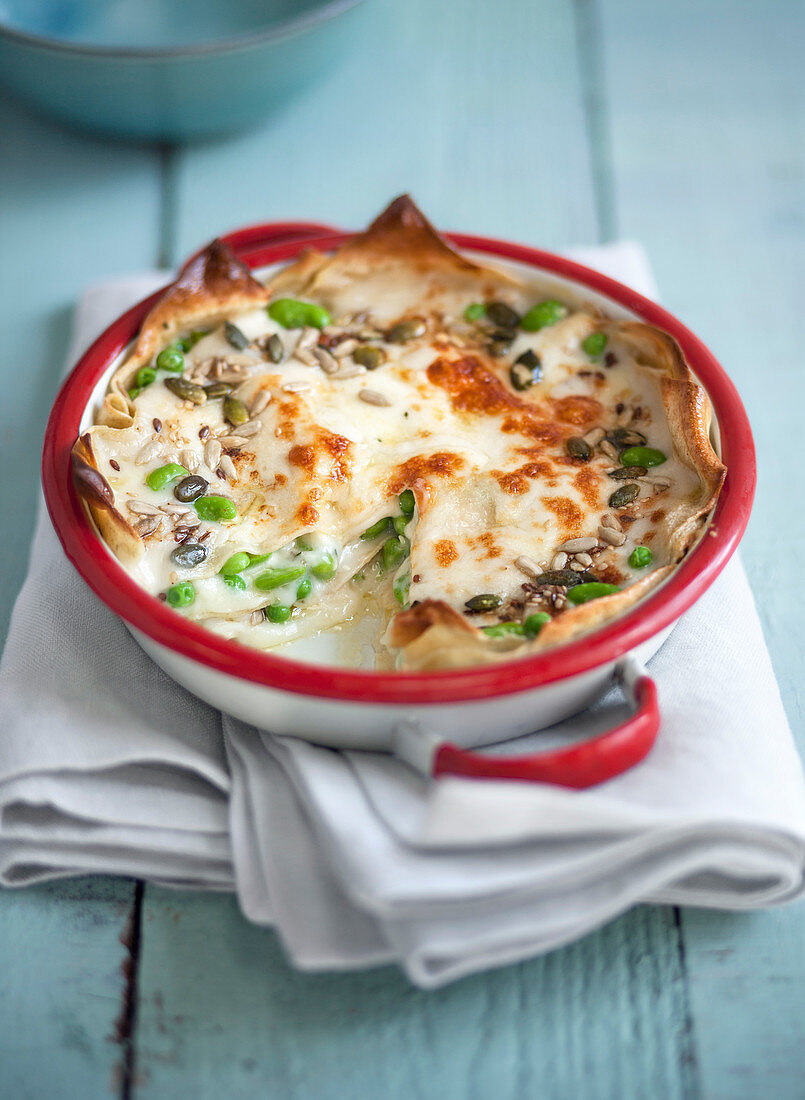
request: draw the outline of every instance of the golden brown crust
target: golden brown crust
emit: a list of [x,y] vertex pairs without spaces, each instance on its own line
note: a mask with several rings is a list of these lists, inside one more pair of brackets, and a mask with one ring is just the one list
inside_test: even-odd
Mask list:
[[75,442],[71,453],[74,481],[77,491],[84,502],[104,540],[118,559],[125,565],[134,565],[142,555],[144,549],[142,540],[137,532],[117,510],[113,491],[99,470],[92,447],[91,434],[85,433]]
[[149,362],[182,331],[192,328],[196,323],[221,321],[233,313],[264,304],[270,297],[271,291],[252,276],[248,267],[238,260],[227,244],[216,239],[188,261],[144,320],[134,351],[113,377],[99,417],[99,423],[118,428],[129,427],[133,420],[133,407],[128,397],[128,390],[138,369]]

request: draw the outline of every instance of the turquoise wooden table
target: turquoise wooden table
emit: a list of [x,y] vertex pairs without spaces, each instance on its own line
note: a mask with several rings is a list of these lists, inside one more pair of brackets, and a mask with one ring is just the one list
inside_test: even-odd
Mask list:
[[[758,499],[743,549],[791,721],[805,749],[805,636],[789,565],[805,537],[804,509],[791,507],[791,479],[801,465],[805,380],[801,299],[805,250],[805,5],[781,0],[515,0],[487,5],[476,0],[372,0],[356,58],[246,137],[190,148],[131,148],[67,134],[0,98],[0,200],[3,540],[0,618],[3,630],[23,575],[34,516],[38,443],[61,365],[72,300],[85,283],[130,270],[174,263],[216,232],[250,221],[298,217],[360,227],[394,194],[409,188],[438,225],[556,246],[629,236],[647,244],[665,302],[711,345],[739,386],[755,426],[761,463]],[[805,1097],[805,906],[745,916],[643,907],[565,950],[428,993],[414,991],[392,968],[352,975],[303,976],[287,968],[273,933],[249,926],[230,897],[173,893],[123,879],[84,880],[0,894],[0,1097],[275,1098],[294,1100],[519,1098]]]

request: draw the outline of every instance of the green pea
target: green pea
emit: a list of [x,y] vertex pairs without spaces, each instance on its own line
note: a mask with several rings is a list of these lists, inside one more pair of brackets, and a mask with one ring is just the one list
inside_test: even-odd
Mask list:
[[251,564],[250,560],[251,556],[248,552],[242,551],[230,556],[224,563],[219,572],[221,575],[228,576],[239,574]]
[[331,317],[328,311],[322,307],[313,303],[287,298],[282,298],[271,302],[267,308],[269,316],[284,328],[300,328],[308,326],[320,329],[331,322]]
[[402,515],[393,518],[392,525],[396,533],[399,535],[403,534],[407,525],[410,521],[410,516]]
[[634,568],[643,568],[651,564],[653,557],[651,549],[643,545],[639,545],[634,548],[628,560],[630,565]]
[[639,466],[648,468],[658,466],[666,462],[668,457],[661,451],[653,448],[637,446],[627,448],[627,449],[621,452],[620,459],[623,466]]
[[582,604],[594,599],[614,594],[620,590],[618,586],[601,582],[591,582],[580,584],[567,590],[567,599],[574,604]]
[[408,605],[411,579],[410,573],[407,573],[395,579],[393,586],[393,593],[398,602],[404,607]]
[[383,565],[386,571],[390,572],[396,569],[408,555],[410,551],[410,545],[407,539],[401,536],[388,539],[383,545],[382,552]]
[[406,516],[411,516],[414,512],[416,503],[414,494],[412,490],[407,489],[399,496],[398,501],[401,512]]
[[290,620],[291,616],[291,607],[284,605],[272,605],[267,608],[265,613],[268,620],[274,623],[284,623]]
[[480,628],[488,637],[498,638],[510,636],[524,636],[525,632],[524,625],[515,621],[506,621],[494,625]]
[[290,566],[271,569],[256,577],[254,583],[259,590],[271,590],[302,578],[306,571],[305,566]]
[[136,374],[135,379],[136,386],[142,389],[154,382],[157,376],[156,370],[151,367],[144,366],[139,369]]
[[465,308],[463,316],[465,320],[472,323],[477,321],[484,317],[486,313],[486,308],[485,303],[472,303]]
[[360,537],[363,540],[372,540],[389,533],[392,525],[391,517],[384,517],[362,533]]
[[328,580],[332,578],[336,571],[336,561],[330,554],[326,558],[315,564],[310,567],[310,571],[315,578],[322,580]]
[[175,463],[170,463],[153,470],[146,478],[146,483],[151,490],[159,491],[173,481],[181,477],[188,476],[189,472],[185,467]]
[[193,583],[188,581],[184,581],[171,586],[167,590],[166,595],[168,604],[174,608],[179,608],[192,604],[195,598],[195,589]]
[[312,581],[306,577],[299,584],[296,595],[297,600],[303,600],[309,596],[312,590]]
[[527,331],[536,331],[554,324],[568,315],[568,308],[558,301],[553,299],[548,299],[537,304],[522,317],[521,327]]
[[188,337],[178,339],[175,343],[175,346],[179,348],[182,353],[186,353],[191,349],[192,345],[189,337]]
[[209,495],[198,498],[193,504],[200,519],[210,522],[220,522],[233,521],[237,516],[237,510],[233,502],[225,497],[214,495]]
[[184,356],[180,348],[175,345],[169,345],[160,352],[156,359],[156,367],[170,373],[181,374],[184,369]]
[[308,534],[298,536],[295,540],[295,548],[303,552],[314,550],[313,543],[309,535]]
[[272,555],[270,551],[269,553],[257,554],[249,553],[249,568],[269,560]]
[[222,579],[226,585],[232,588],[240,590],[245,590],[247,586],[243,577],[237,574],[230,575],[223,575]]
[[591,359],[595,360],[601,357],[607,344],[607,334],[600,332],[594,332],[587,336],[582,342],[582,348]]
[[549,613],[545,612],[540,612],[525,617],[524,626],[525,636],[530,639],[535,638],[546,624],[551,621],[551,617]]

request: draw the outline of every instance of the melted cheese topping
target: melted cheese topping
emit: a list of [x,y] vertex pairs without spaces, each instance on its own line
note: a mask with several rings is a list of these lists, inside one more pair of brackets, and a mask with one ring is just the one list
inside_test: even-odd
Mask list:
[[[620,548],[603,542],[594,549],[595,578],[624,587],[647,572],[631,568],[628,555],[638,543],[654,550],[653,568],[668,564],[667,551],[656,530],[671,521],[674,506],[697,497],[700,479],[674,453],[658,382],[613,335],[601,361],[592,362],[581,343],[601,322],[583,309],[535,333],[520,331],[504,359],[490,357],[478,333],[456,316],[432,320],[425,335],[402,345],[370,338],[386,359],[378,370],[366,371],[345,354],[335,375],[310,362],[310,351],[293,352],[308,333],[279,327],[261,308],[232,318],[251,345],[235,352],[218,327],[185,354],[185,378],[204,371],[218,358],[235,383],[234,395],[249,408],[266,391],[271,399],[242,436],[224,420],[221,399],[194,406],[167,389],[164,374],[136,396],[136,421],[129,430],[93,429],[93,447],[99,468],[115,494],[116,507],[133,525],[158,514],[159,528],[145,535],[143,555],[130,571],[142,588],[157,596],[178,581],[192,581],[196,599],[182,612],[225,636],[265,649],[350,622],[373,621],[379,633],[400,605],[408,585],[408,602],[442,599],[461,612],[471,597],[490,592],[516,607],[530,578],[516,562],[524,557],[548,570],[567,539],[596,535],[610,495],[626,482],[608,476],[620,461],[598,448],[589,462],[569,455],[567,438],[628,423],[668,460],[641,478],[639,504],[618,512],[627,538]],[[155,492],[146,486],[147,474],[169,462],[183,463],[210,483],[208,493],[229,497],[238,511],[233,523],[200,522],[191,504],[180,506],[170,485]],[[410,556],[383,569],[381,547],[393,531],[371,540],[360,536],[384,517],[400,517],[399,495],[409,488],[416,498],[416,512],[400,530],[410,543]],[[527,350],[540,357],[542,381],[520,393],[511,384],[509,366]],[[268,569],[300,567],[311,583],[308,595],[298,600],[298,578],[268,592],[253,583]],[[243,551],[272,558],[243,570],[244,588],[229,587],[219,571],[231,554]],[[207,559],[193,568],[180,568],[170,556],[183,539],[206,547]],[[323,336],[337,356],[339,342],[360,340],[366,320],[331,326]],[[258,612],[272,603],[295,607],[286,623],[266,622]],[[272,334],[282,339],[285,355],[276,366],[262,349]],[[316,564],[333,561],[332,577],[316,577]],[[473,617],[477,626],[498,622],[499,612]],[[314,533],[310,549],[300,549],[299,537]],[[216,459],[222,446],[232,465]]]

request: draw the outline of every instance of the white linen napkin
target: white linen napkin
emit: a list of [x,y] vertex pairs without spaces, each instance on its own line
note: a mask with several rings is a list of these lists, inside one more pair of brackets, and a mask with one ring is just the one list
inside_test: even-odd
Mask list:
[[[397,959],[415,983],[432,987],[469,972],[551,949],[590,930],[641,900],[741,908],[785,902],[802,892],[805,861],[805,785],[745,576],[735,561],[685,618],[650,665],[659,687],[664,729],[651,756],[634,770],[591,791],[573,792],[540,785],[450,779],[428,784],[391,758],[376,754],[340,753],[256,731],[233,719],[222,717],[169,680],[142,652],[121,623],[89,592],[65,560],[45,517],[41,518],[0,670],[0,883],[20,885],[41,878],[89,871],[132,874],[168,884],[237,889],[242,909],[255,922],[275,923],[293,963],[304,968],[346,968]],[[74,353],[126,306],[165,280],[155,273],[90,289],[78,309]],[[651,295],[654,290],[645,256],[638,246],[621,244],[572,254]],[[614,724],[623,710],[614,698],[557,731],[557,736]],[[509,753],[547,744],[550,733],[505,745]]]

